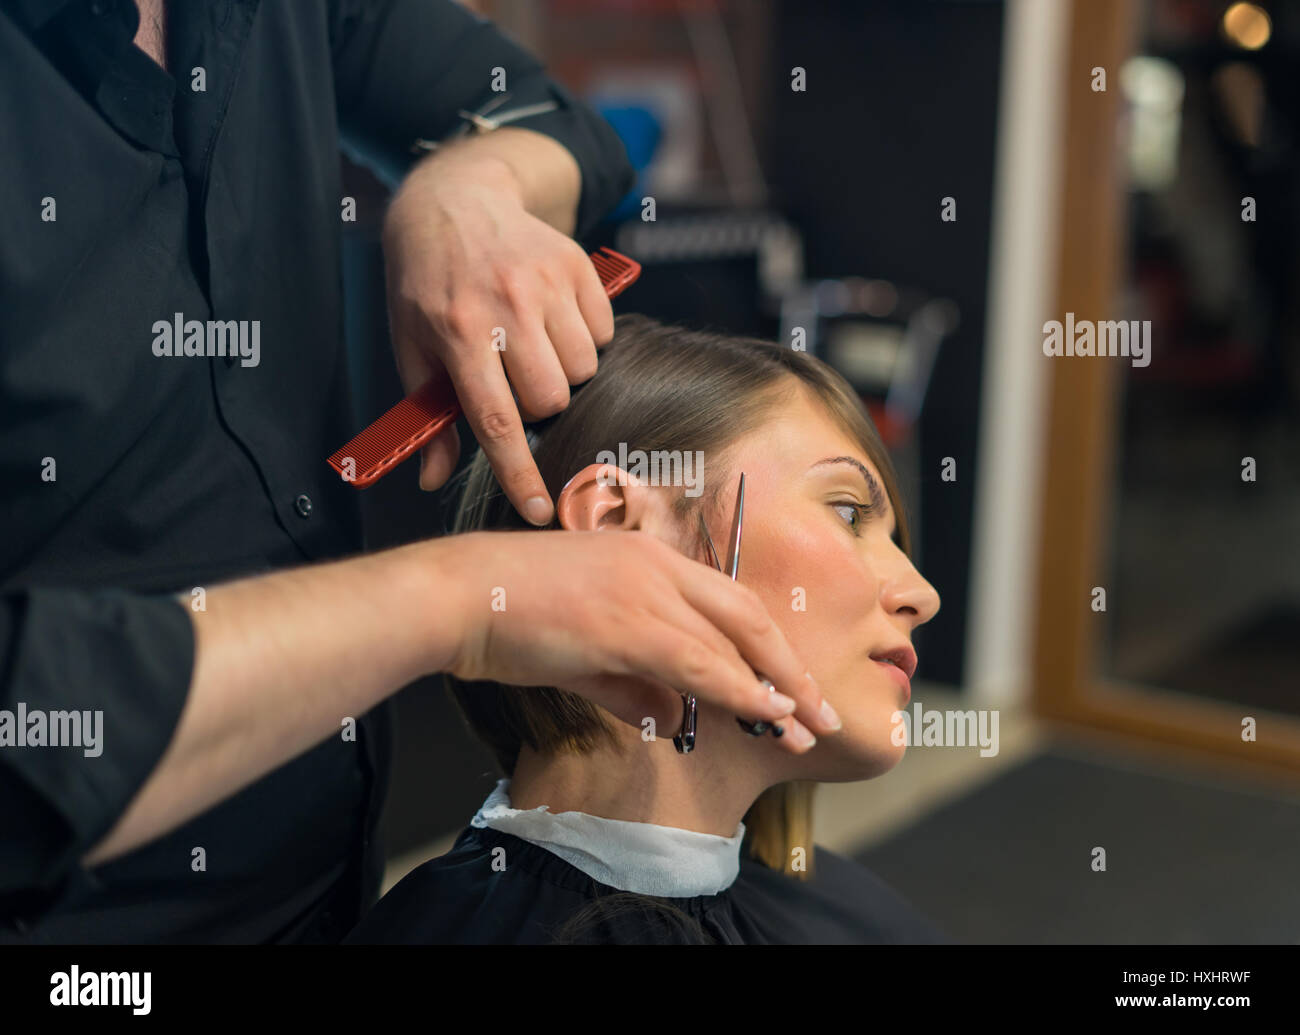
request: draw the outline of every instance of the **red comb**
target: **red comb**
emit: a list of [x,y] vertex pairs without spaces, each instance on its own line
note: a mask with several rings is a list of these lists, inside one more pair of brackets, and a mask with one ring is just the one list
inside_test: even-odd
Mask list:
[[[450,380],[445,374],[432,379],[389,410],[328,458],[328,464],[357,489],[371,485],[449,425],[456,421],[462,412]],[[603,247],[589,256],[610,299],[616,297],[640,275],[640,264],[609,248]]]

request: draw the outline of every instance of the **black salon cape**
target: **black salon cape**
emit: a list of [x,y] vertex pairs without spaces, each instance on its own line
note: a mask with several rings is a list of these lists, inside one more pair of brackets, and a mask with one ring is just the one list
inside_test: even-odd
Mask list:
[[[577,911],[599,897],[621,895],[546,849],[496,829],[467,827],[450,852],[415,869],[390,890],[345,941],[351,944],[548,944]],[[640,909],[609,911],[583,926],[580,935],[560,939],[585,944],[675,944],[679,943],[772,944],[948,943],[952,942],[867,869],[819,846],[815,851],[815,875],[811,881],[799,881],[742,856],[737,881],[717,895],[655,900],[673,905],[699,923],[705,938],[692,937],[682,926]]]

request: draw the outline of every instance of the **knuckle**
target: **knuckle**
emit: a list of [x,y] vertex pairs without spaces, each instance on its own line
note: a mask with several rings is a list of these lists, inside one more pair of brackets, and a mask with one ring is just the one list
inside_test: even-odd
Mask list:
[[478,413],[478,437],[489,442],[497,443],[508,439],[512,436],[515,426],[514,415],[502,409],[488,409]]
[[770,632],[773,624],[771,617],[761,599],[755,591],[746,586],[738,586],[741,591],[740,598],[746,629],[755,637],[762,636]]
[[539,415],[548,416],[560,412],[568,406],[571,397],[567,384],[551,390],[541,390],[533,408]]
[[539,265],[539,280],[541,285],[549,289],[558,289],[571,282],[571,273],[566,267],[566,263],[562,261],[553,261],[549,260]]
[[530,279],[518,269],[513,267],[502,272],[499,277],[498,284],[498,293],[510,302],[518,303],[529,297],[531,286]]
[[704,682],[711,671],[711,659],[710,652],[704,644],[696,640],[691,640],[682,647],[679,653],[679,671],[684,680],[693,685]]
[[583,353],[571,363],[571,367],[569,375],[569,383],[575,385],[583,383],[594,377],[598,370],[598,360],[594,349],[584,349]]
[[416,282],[408,279],[403,279],[391,284],[390,299],[395,307],[405,311],[425,312],[428,301]]
[[563,250],[569,262],[576,265],[580,269],[584,269],[590,261],[586,250],[572,238],[566,236],[563,240]]
[[474,315],[466,303],[453,301],[449,306],[441,307],[430,305],[426,310],[426,314],[434,325],[457,337],[469,337],[476,322]]
[[635,644],[622,640],[615,640],[606,646],[607,656],[615,670],[622,673],[635,672],[641,667],[641,659]]
[[595,271],[592,263],[586,250],[571,238],[566,238],[562,251],[561,262],[556,264],[562,267],[572,283],[581,284],[583,278],[593,275]]
[[598,345],[606,345],[614,338],[614,322],[611,308],[607,311],[603,310],[595,317],[594,324],[590,329],[592,333],[594,343]]
[[[546,492],[546,487],[536,474],[535,469],[524,464],[514,468],[504,467],[500,481],[507,495],[513,500],[524,500],[538,494]],[[551,519],[554,520],[554,512]]]
[[637,667],[645,660],[646,647],[643,636],[637,635],[637,628],[644,628],[636,619],[637,609],[629,606],[612,609],[610,613],[592,616],[592,622],[601,628],[602,633],[593,639],[603,643],[612,656],[627,670]]
[[614,311],[612,302],[601,284],[601,289],[597,299],[597,304],[595,308],[593,334],[599,332],[601,339],[606,341],[613,336],[615,325]]

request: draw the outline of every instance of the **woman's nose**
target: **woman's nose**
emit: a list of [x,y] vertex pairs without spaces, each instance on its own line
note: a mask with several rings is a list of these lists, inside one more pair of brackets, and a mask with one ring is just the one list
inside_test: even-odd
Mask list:
[[913,627],[924,624],[932,619],[939,610],[941,601],[938,593],[909,562],[904,561],[904,566],[892,576],[883,580],[881,590],[881,601],[887,613],[904,615],[912,619]]

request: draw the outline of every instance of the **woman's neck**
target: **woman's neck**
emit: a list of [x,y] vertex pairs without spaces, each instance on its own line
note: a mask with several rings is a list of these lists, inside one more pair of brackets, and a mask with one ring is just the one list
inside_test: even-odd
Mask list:
[[576,811],[609,819],[649,823],[731,838],[758,795],[771,783],[755,759],[737,759],[719,745],[711,755],[700,750],[684,756],[677,753],[670,739],[643,743],[638,732],[629,730],[632,739],[626,742],[622,754],[604,746],[586,755],[566,754],[544,757],[523,746],[511,779],[509,792],[512,808],[524,810],[546,805],[551,813]]

